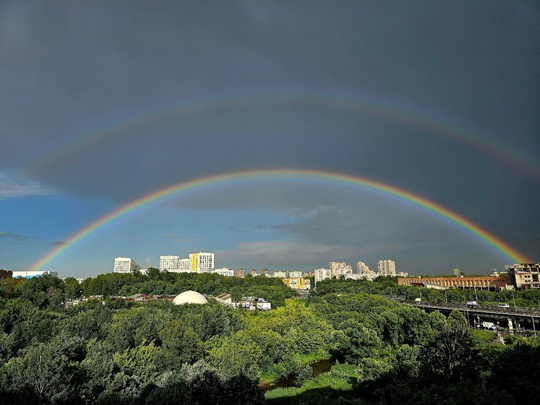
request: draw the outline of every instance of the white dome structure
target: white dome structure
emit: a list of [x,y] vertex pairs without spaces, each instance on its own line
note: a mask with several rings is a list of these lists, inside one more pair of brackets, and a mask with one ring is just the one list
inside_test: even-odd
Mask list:
[[201,294],[195,291],[189,290],[178,295],[174,298],[172,302],[176,305],[189,304],[207,304],[208,302],[206,298]]

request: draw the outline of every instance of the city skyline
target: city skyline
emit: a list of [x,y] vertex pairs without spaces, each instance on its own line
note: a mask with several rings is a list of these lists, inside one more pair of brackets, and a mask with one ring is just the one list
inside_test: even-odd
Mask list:
[[493,4],[488,1],[471,3],[342,3],[312,2],[309,9],[297,3],[232,1],[226,4],[160,3],[153,7],[59,1],[52,4],[8,1],[0,3],[0,88],[0,267],[9,270],[49,270],[65,276],[91,276],[110,271],[115,256],[131,257],[142,266],[158,267],[160,254],[185,256],[191,252],[215,252],[217,267],[312,270],[333,261],[364,262],[374,270],[378,261],[392,258],[401,272],[439,275],[460,267],[466,274],[486,273],[513,263],[540,260],[540,195],[539,130],[540,80],[540,11],[534,2]]

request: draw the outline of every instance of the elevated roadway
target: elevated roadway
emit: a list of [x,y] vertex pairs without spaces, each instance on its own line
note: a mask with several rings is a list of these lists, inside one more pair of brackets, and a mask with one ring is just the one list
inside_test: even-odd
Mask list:
[[497,324],[506,326],[510,324],[509,320],[511,320],[513,325],[513,329],[532,330],[535,334],[540,326],[540,308],[511,307],[502,307],[490,305],[482,305],[468,306],[465,304],[432,302],[408,300],[398,297],[385,296],[385,298],[399,301],[406,304],[420,308],[427,311],[431,311],[438,310],[445,313],[457,310],[463,313],[473,326],[480,323],[480,320],[489,320],[496,321]]

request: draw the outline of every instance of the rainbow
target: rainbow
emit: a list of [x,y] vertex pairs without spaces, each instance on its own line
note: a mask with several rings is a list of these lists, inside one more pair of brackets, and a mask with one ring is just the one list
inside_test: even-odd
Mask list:
[[187,181],[172,185],[150,193],[114,210],[92,222],[69,237],[65,243],[51,250],[41,258],[32,266],[31,270],[41,270],[68,249],[72,248],[80,241],[123,216],[140,210],[145,207],[164,200],[169,197],[180,195],[186,195],[190,192],[212,190],[227,186],[291,180],[301,181],[318,185],[329,185],[377,193],[386,197],[392,197],[402,202],[407,202],[431,212],[468,232],[504,255],[514,263],[529,262],[528,258],[495,236],[489,233],[467,219],[438,204],[399,188],[377,181],[347,174],[314,170],[294,169],[265,169],[267,170],[240,171],[208,176]]
[[116,137],[132,137],[133,130],[142,125],[146,125],[161,119],[175,116],[184,117],[207,113],[224,108],[239,109],[255,105],[278,105],[323,106],[361,114],[365,114],[418,129],[428,136],[439,136],[455,141],[492,158],[514,169],[535,180],[540,182],[540,169],[536,161],[509,149],[508,145],[498,144],[481,136],[459,124],[452,124],[449,119],[438,117],[431,113],[427,113],[416,108],[409,108],[370,97],[347,97],[338,95],[304,94],[283,95],[277,94],[264,94],[260,95],[240,95],[198,99],[184,103],[138,114],[120,122],[108,124],[88,133],[81,135],[71,143],[65,143],[61,146],[56,146],[40,158],[34,161],[23,171],[30,177],[44,169],[59,165],[67,158],[71,158],[81,151],[87,150],[101,143],[105,144]]

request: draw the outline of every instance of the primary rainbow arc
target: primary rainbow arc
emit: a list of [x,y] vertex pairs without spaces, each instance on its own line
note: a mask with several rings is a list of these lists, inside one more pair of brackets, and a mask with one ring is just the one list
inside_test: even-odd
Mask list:
[[409,202],[418,207],[422,207],[455,224],[480,239],[515,263],[528,262],[528,258],[503,241],[467,219],[438,204],[400,188],[366,178],[340,173],[300,169],[269,169],[266,170],[240,171],[208,176],[187,181],[172,185],[150,193],[108,213],[71,235],[64,244],[53,249],[47,253],[32,266],[31,270],[41,270],[68,249],[72,248],[77,243],[106,225],[127,214],[142,208],[147,205],[176,194],[185,193],[194,190],[212,189],[229,184],[234,185],[250,182],[259,182],[267,180],[281,180],[294,179],[321,184],[327,184],[377,192],[388,197],[394,197],[404,202]]

